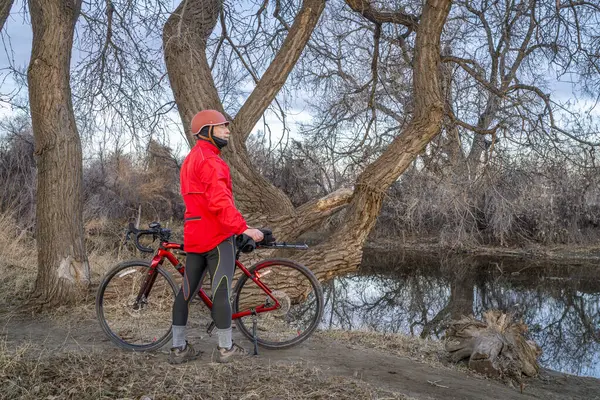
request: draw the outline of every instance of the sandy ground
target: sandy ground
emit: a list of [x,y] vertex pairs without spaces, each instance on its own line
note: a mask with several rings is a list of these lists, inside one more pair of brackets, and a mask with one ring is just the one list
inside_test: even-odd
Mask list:
[[[522,394],[520,387],[515,388],[501,382],[484,378],[463,370],[416,360],[414,355],[402,356],[364,345],[358,345],[325,333],[317,333],[307,341],[293,348],[282,350],[270,350],[260,349],[260,354],[253,357],[252,362],[269,363],[301,363],[306,366],[314,366],[330,377],[345,377],[366,382],[374,387],[420,399],[600,399],[600,380],[567,375],[549,371],[542,371],[540,378],[525,380]],[[86,353],[90,351],[100,351],[106,354],[117,354],[125,352],[118,349],[107,339],[96,321],[91,318],[84,318],[74,321],[72,316],[30,319],[19,316],[8,317],[4,314],[0,323],[0,339],[9,351],[24,343],[35,343],[52,354],[70,351]],[[209,337],[198,328],[190,333],[190,341],[198,345],[205,352],[202,358],[204,362],[210,361],[214,355],[216,339]],[[167,349],[162,349],[152,361],[156,363],[165,363]],[[250,350],[252,344],[238,336],[237,341]]]

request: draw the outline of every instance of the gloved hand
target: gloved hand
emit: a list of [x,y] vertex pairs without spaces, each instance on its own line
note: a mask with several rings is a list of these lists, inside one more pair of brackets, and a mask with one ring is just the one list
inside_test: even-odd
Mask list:
[[254,228],[248,228],[242,233],[250,237],[256,242],[258,242],[264,239],[264,236],[262,231],[258,229]]
[[273,235],[271,230],[267,228],[260,228],[260,231],[263,233],[264,237],[261,241],[256,244],[260,245],[268,245],[276,241],[276,239]]
[[241,234],[236,237],[236,247],[243,253],[249,253],[253,251],[256,247],[256,242],[249,236],[245,234]]

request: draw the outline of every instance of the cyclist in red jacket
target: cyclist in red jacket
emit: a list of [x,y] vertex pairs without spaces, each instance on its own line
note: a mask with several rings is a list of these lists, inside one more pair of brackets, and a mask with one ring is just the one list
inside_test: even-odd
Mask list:
[[197,142],[184,161],[180,172],[181,191],[186,207],[184,223],[184,248],[187,254],[185,271],[182,287],[175,300],[173,307],[173,345],[169,357],[169,362],[177,364],[198,358],[201,353],[186,341],[185,328],[187,323],[189,302],[197,293],[203,276],[207,267],[211,275],[213,305],[211,314],[217,329],[218,344],[217,361],[227,362],[234,358],[247,355],[246,350],[232,342],[231,320],[230,289],[235,267],[235,235],[246,234],[257,242],[263,240],[263,234],[260,230],[248,227],[245,220],[234,204],[229,166],[219,157],[220,151],[227,143],[230,135],[227,119],[219,112],[214,110],[204,110],[195,115],[191,123],[191,132],[197,138]]

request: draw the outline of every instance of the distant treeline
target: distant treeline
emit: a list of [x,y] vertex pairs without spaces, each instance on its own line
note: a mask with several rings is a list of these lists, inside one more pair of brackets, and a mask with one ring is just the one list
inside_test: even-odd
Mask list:
[[[450,247],[473,246],[478,244],[516,246],[534,243],[545,244],[589,244],[597,241],[600,236],[600,193],[597,169],[589,167],[582,169],[563,163],[543,167],[526,159],[500,165],[488,165],[476,180],[456,172],[433,173],[426,168],[417,166],[407,171],[385,196],[384,205],[372,237],[392,239],[428,237],[437,239],[441,245]],[[140,209],[142,220],[182,221],[184,206],[179,193],[179,160],[173,157],[169,149],[151,141],[145,156],[140,157],[124,154],[111,154],[85,163],[83,177],[85,226],[88,233],[116,232],[127,219],[136,218]],[[0,193],[0,212],[11,214],[23,229],[34,227],[36,172],[32,134],[22,132],[4,136],[0,142],[0,183],[4,189]],[[314,163],[292,149],[284,154],[267,153],[258,145],[251,146],[259,171],[298,204],[323,195],[327,189],[322,176],[315,168]],[[341,179],[336,185],[344,186]]]

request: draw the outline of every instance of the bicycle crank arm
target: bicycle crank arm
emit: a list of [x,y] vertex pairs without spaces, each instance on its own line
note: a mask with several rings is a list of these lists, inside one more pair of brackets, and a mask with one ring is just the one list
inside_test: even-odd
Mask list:
[[212,335],[212,333],[216,327],[216,325],[214,321],[211,321],[209,325],[207,327],[207,332],[210,338]]

